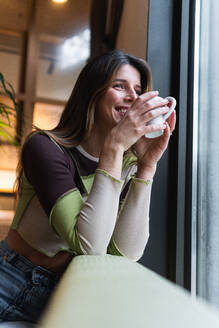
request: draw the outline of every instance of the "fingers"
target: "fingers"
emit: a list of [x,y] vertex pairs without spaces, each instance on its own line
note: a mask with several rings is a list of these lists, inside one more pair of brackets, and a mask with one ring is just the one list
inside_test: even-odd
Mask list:
[[170,127],[170,131],[171,133],[175,130],[176,120],[176,111],[174,110],[173,112],[167,120],[167,124],[168,123]]
[[174,110],[173,112],[167,120],[166,123],[166,127],[164,131],[164,139],[165,137],[168,144],[169,140],[169,139],[172,134],[172,133],[175,129],[176,121],[176,111]]
[[[160,138],[167,139],[162,141],[168,143],[169,137],[172,132],[175,128],[176,120],[175,111],[171,114],[165,123],[163,123],[162,115],[166,114],[170,109],[168,106],[169,100],[158,96],[158,91],[152,91],[144,94],[138,97],[124,117],[124,121],[131,126],[133,126],[135,130],[140,137],[145,134],[156,132],[160,130],[164,130],[164,135]],[[169,126],[166,129],[166,124]]]
[[156,97],[155,97],[145,102],[145,106],[147,110],[151,110],[159,107],[166,106],[169,108],[167,105],[168,105],[169,102],[168,99],[166,99],[158,96]]
[[[167,106],[162,106],[146,112],[141,115],[140,119],[143,120],[144,120],[145,123],[147,123],[155,119],[160,116],[165,114],[169,111],[169,107]],[[162,119],[161,120],[162,122]]]
[[148,125],[143,128],[143,135],[149,134],[155,132],[162,131],[166,129],[166,123],[162,123],[158,124]]
[[141,98],[143,102],[146,102],[153,98],[158,96],[159,92],[160,91],[150,91],[148,92],[147,92],[139,96],[140,100]]
[[141,96],[138,97],[131,107],[131,111],[135,111],[137,115],[145,114],[145,113],[158,108],[166,106],[169,111],[169,107],[167,106],[169,101],[168,100],[158,96],[158,91],[152,91],[141,95]]
[[169,141],[171,133],[170,128],[168,123],[165,123],[165,126],[163,135],[159,137],[160,140],[159,141],[160,145],[163,150],[164,152],[167,147],[169,142]]

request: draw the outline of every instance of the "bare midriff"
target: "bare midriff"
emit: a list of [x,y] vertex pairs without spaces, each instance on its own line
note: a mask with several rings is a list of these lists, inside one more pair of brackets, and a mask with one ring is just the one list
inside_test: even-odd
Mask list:
[[10,247],[18,253],[26,258],[34,264],[37,265],[41,266],[53,272],[58,273],[63,273],[72,259],[73,257],[71,254],[65,251],[62,251],[57,254],[53,257],[52,258],[45,255],[41,253],[33,248],[21,237],[17,231],[11,229],[8,234],[6,238],[6,241]]

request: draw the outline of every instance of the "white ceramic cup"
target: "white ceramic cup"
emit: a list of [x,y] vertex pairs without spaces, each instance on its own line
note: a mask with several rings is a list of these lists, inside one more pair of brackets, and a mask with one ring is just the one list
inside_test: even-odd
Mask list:
[[[169,100],[169,103],[166,105],[169,107],[169,111],[166,114],[162,115],[159,116],[155,118],[150,121],[149,121],[147,125],[158,124],[163,124],[168,118],[174,110],[176,106],[176,101],[174,97],[168,96],[168,97],[164,98]],[[145,136],[147,138],[155,138],[160,136],[163,134],[164,130],[158,130],[160,131],[155,131],[150,133],[146,133]]]

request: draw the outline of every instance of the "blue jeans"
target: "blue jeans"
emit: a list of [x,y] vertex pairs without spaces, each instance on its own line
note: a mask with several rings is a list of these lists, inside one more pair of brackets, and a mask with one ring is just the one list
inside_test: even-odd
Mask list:
[[22,321],[37,322],[46,306],[53,290],[59,280],[60,276],[54,273],[32,263],[22,256],[17,253],[9,247],[5,240],[0,242],[0,321]]

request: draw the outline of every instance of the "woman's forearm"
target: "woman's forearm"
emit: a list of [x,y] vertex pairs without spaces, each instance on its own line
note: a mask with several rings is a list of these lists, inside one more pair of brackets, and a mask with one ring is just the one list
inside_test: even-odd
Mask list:
[[115,226],[119,205],[119,201],[122,185],[122,181],[116,179],[103,169],[97,169],[95,177],[91,191],[81,210],[76,224],[78,236],[79,236],[80,242],[84,250],[85,254],[103,255],[106,254],[108,245],[112,236]]
[[84,251],[88,254],[97,254],[102,255],[106,253],[108,245],[113,233],[118,213],[120,193],[122,187],[121,174],[123,158],[123,150],[118,147],[112,140],[108,140],[104,145],[100,157],[98,167],[90,194],[80,213],[77,224],[77,231]]
[[144,180],[137,178],[133,178],[127,195],[123,206],[119,214],[115,228],[113,236],[116,244],[120,252],[124,255],[134,260],[138,260],[142,255],[149,237],[149,215],[150,201],[152,180]]

